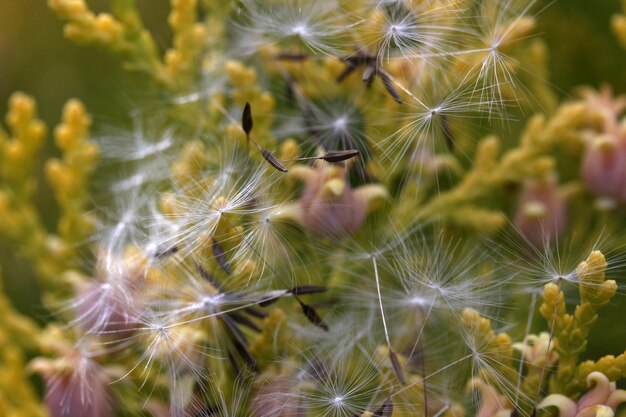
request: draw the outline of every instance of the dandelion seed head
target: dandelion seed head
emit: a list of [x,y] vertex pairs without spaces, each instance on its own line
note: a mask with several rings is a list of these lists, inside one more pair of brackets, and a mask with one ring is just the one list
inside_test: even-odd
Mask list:
[[239,18],[235,23],[238,33],[237,49],[241,55],[249,55],[269,46],[280,46],[288,48],[298,48],[303,47],[316,54],[336,55],[338,51],[339,39],[342,35],[342,29],[348,24],[341,14],[335,12],[338,6],[334,1],[328,2],[317,2],[311,1],[263,2],[256,0],[249,0],[242,3],[242,12]]

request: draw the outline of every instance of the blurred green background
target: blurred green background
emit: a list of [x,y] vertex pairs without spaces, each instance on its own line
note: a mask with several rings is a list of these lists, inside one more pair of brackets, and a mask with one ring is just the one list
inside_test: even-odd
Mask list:
[[[0,114],[5,115],[8,98],[13,91],[21,90],[35,97],[38,102],[40,116],[50,128],[58,122],[64,101],[72,97],[79,97],[86,105],[98,125],[118,124],[126,119],[132,104],[149,94],[141,88],[142,78],[124,72],[117,61],[106,53],[90,47],[78,46],[64,39],[62,32],[62,24],[47,7],[45,0],[0,0]],[[611,15],[619,10],[619,0],[561,0],[556,2],[540,1],[537,8],[547,7],[539,16],[539,33],[547,42],[550,50],[551,81],[562,98],[567,98],[576,86],[584,85],[598,86],[605,82],[613,86],[617,92],[626,93],[626,51],[620,49],[610,30],[609,24]],[[45,321],[46,314],[39,306],[36,285],[28,264],[15,256],[15,250],[0,242],[0,257],[7,291],[20,311]],[[166,24],[168,0],[138,0],[146,24],[163,50],[170,43],[171,35]],[[616,324],[616,315],[624,314],[624,306],[612,306],[612,314],[605,314],[600,326],[611,331],[600,331],[592,341],[592,352],[608,353],[606,343],[618,341],[622,349],[626,336],[626,327]],[[57,213],[48,189],[41,187],[38,202],[49,228],[53,228]],[[95,11],[107,10],[107,0],[93,0],[88,2]],[[50,140],[45,152],[49,155],[56,153]]]

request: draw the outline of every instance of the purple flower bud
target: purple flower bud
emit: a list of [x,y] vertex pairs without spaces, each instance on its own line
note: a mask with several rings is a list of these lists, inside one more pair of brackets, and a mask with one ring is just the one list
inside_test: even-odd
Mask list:
[[550,176],[542,180],[529,182],[524,184],[522,192],[514,219],[514,223],[520,232],[529,242],[538,247],[542,247],[553,240],[564,232],[567,217],[565,201],[559,192],[557,180],[555,176]]
[[312,233],[324,236],[342,237],[356,232],[362,224],[367,214],[367,203],[355,193],[348,182],[343,167],[335,166],[325,166],[316,169],[307,182],[301,200],[303,212],[303,222],[306,229]]
[[115,412],[110,390],[109,379],[102,368],[90,358],[81,355],[76,352],[55,361],[44,359],[35,360],[34,367],[37,372],[41,373],[45,384],[45,401],[50,417],[113,417]]
[[588,190],[608,203],[614,203],[617,199],[626,200],[626,144],[621,141],[613,135],[603,135],[594,138],[590,141],[584,155],[581,167],[581,176]]

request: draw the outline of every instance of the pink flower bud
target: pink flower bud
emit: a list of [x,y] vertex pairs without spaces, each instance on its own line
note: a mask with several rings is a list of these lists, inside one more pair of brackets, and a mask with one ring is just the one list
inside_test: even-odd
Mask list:
[[514,223],[520,232],[529,242],[538,247],[542,247],[563,233],[566,225],[566,206],[564,200],[559,192],[557,180],[553,175],[540,181],[528,182],[524,184],[522,192],[514,219]]
[[41,373],[45,383],[45,401],[50,417],[111,417],[115,414],[113,402],[111,397],[109,381],[103,369],[91,359],[77,353],[54,361],[46,359],[38,359],[32,364],[35,371]]
[[576,402],[561,394],[552,394],[546,397],[538,406],[539,409],[550,407],[554,407],[558,408],[560,417],[595,417],[604,416],[609,417],[613,416],[618,406],[626,401],[626,391],[617,389],[615,383],[610,381],[607,376],[600,372],[594,371],[587,376],[587,380],[590,390]]
[[619,141],[614,135],[603,135],[594,138],[590,141],[584,155],[581,167],[581,175],[584,182],[589,191],[598,196],[603,198],[608,202],[615,201],[625,187],[626,183],[626,146]]
[[307,180],[301,202],[303,213],[303,223],[305,228],[312,233],[324,236],[342,237],[353,233],[359,229],[367,215],[367,202],[358,196],[350,186],[343,166],[330,165],[315,169],[314,173]]

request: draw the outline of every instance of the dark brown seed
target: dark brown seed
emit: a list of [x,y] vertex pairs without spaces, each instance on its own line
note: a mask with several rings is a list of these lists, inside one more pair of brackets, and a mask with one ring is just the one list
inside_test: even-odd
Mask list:
[[267,314],[262,311],[252,307],[249,307],[244,309],[245,312],[257,318],[263,319],[267,317]]
[[295,53],[283,52],[285,53],[280,53],[277,55],[277,59],[281,60],[292,61],[302,61],[307,60],[309,56],[305,54],[301,53]]
[[375,66],[374,65],[370,65],[368,66],[367,66],[363,73],[363,82],[367,85],[365,86],[370,87],[376,75],[377,71]]
[[278,297],[274,297],[263,300],[258,303],[259,306],[262,307],[266,307],[274,303],[280,299],[282,297],[280,296],[276,296]]
[[402,385],[406,384],[406,380],[401,366],[396,354],[395,353],[390,347],[389,349],[389,357],[393,368],[396,375],[401,383]]
[[391,398],[387,398],[377,410],[373,413],[373,417],[391,417],[391,416],[393,412],[393,403]]
[[221,290],[221,286],[220,284],[215,278],[212,274],[199,264],[196,264],[196,267],[201,277],[207,281],[216,288],[216,289]]
[[229,275],[231,274],[231,269],[227,258],[221,246],[218,242],[214,239],[211,246],[214,257],[221,269]]
[[452,132],[449,123],[448,117],[445,115],[441,115],[441,128],[446,141],[447,146],[450,151],[454,151],[454,144]]
[[239,365],[233,355],[229,350],[227,353],[227,354],[229,361],[233,369],[235,375],[240,375],[241,373],[241,369],[239,366]]
[[242,127],[247,136],[248,135],[249,135],[253,127],[253,119],[252,117],[250,103],[246,102],[243,112],[242,117]]
[[293,288],[289,290],[290,293],[296,295],[301,295],[317,293],[326,292],[327,288],[323,286],[309,285],[301,285],[303,286],[298,286]]
[[237,341],[234,341],[233,346],[234,344],[235,348],[248,367],[255,373],[259,372],[258,366],[254,358],[247,349],[247,348]]
[[256,361],[247,348],[248,343],[245,336],[241,331],[236,325],[237,324],[231,322],[231,317],[230,319],[227,315],[223,320],[227,327],[227,333],[230,333],[232,345],[234,346],[236,350],[239,355],[253,372],[258,372],[259,370]]
[[255,331],[260,332],[261,332],[261,329],[249,318],[242,314],[235,312],[232,312],[228,313],[229,318],[230,317],[237,323],[241,325],[249,328]]
[[332,163],[344,161],[352,158],[360,154],[359,150],[353,149],[347,149],[349,150],[344,150],[330,151],[326,152],[321,158],[327,162]]
[[306,304],[299,300],[298,301],[305,316],[310,322],[326,331],[330,330],[329,329],[322,319],[315,310],[314,308]]
[[389,93],[396,102],[401,104],[402,102],[401,98],[395,87],[391,78],[387,72],[385,71],[380,70],[378,73],[383,83],[383,84]]
[[336,79],[336,81],[338,84],[340,83],[356,70],[357,66],[351,62],[347,60],[347,66],[339,75]]
[[262,155],[267,162],[275,168],[280,171],[284,172],[288,172],[288,170],[270,151],[263,149],[261,151]]

